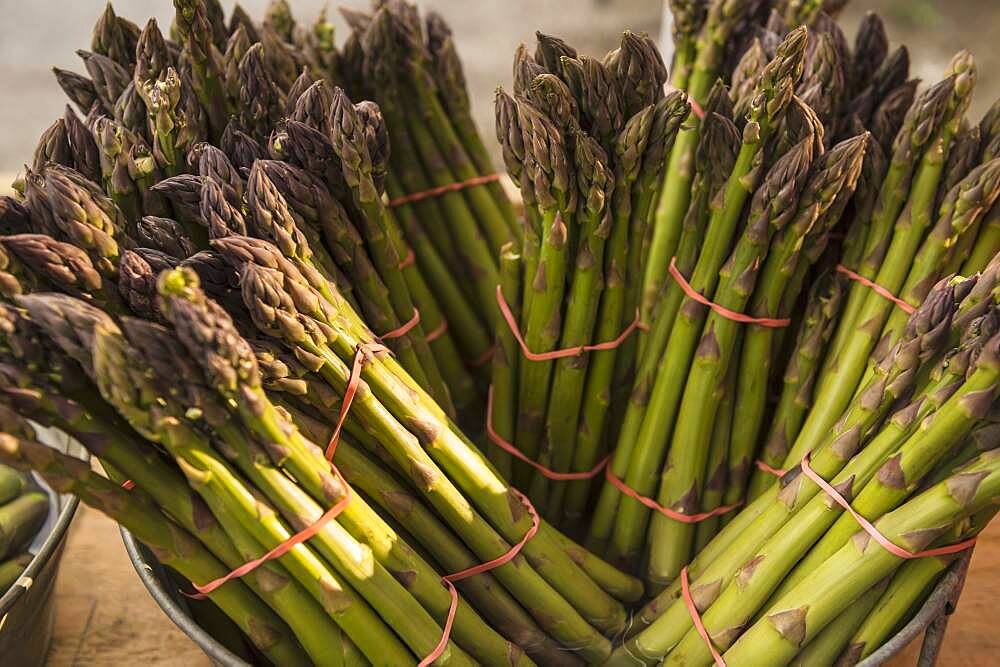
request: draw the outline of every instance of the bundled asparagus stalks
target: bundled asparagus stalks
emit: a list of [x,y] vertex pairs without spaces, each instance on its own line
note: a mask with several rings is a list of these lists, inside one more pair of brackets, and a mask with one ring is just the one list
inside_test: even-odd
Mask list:
[[[599,61],[542,32],[515,54],[512,87],[495,95],[497,143],[525,210],[516,220],[475,126],[451,31],[442,18],[397,0],[343,13],[352,30],[338,51],[325,15],[306,27],[278,0],[259,24],[238,6],[228,23],[217,0],[175,0],[176,20],[167,37],[153,20],[141,28],[106,9],[82,58],[88,75],[55,71],[73,105],[45,132],[14,197],[0,202],[0,460],[38,473],[122,523],[230,618],[263,657],[276,664],[712,664],[853,663],[877,649],[992,518],[998,494],[996,396],[1000,369],[998,104],[978,123],[965,117],[976,75],[971,56],[959,54],[942,81],[918,91],[903,47],[891,53],[879,18],[866,17],[852,47],[831,17],[842,2],[782,2],[671,2],[677,47],[670,71],[647,36],[625,32],[619,47]],[[26,419],[61,429],[81,441],[102,464],[108,478],[39,444]],[[614,565],[641,573],[653,598],[634,616],[644,586]],[[485,412],[488,441],[477,446],[462,429],[479,433]],[[555,525],[589,540],[582,548]]]

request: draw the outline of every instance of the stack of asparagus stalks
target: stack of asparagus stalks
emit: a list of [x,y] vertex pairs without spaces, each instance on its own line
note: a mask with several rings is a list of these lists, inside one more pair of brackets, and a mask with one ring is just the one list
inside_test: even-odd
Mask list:
[[[177,17],[167,39],[153,19],[141,30],[108,7],[95,28],[91,51],[80,51],[90,78],[57,68],[56,77],[85,119],[70,110],[48,130],[20,189],[29,197],[32,184],[43,181],[46,162],[65,164],[102,186],[124,216],[121,223],[138,245],[159,250],[183,259],[206,247],[212,235],[249,232],[288,247],[334,282],[376,331],[384,334],[410,324],[390,345],[406,369],[454,416],[478,418],[485,392],[496,305],[489,298],[497,277],[497,250],[513,235],[514,217],[471,120],[465,84],[447,25],[437,14],[427,16],[427,42],[422,42],[420,20],[406,4],[390,3],[374,15],[346,14],[359,29],[338,53],[325,12],[312,26],[298,26],[286,2],[274,2],[259,25],[238,7],[228,25],[216,0],[177,0]],[[343,137],[333,136],[328,111],[347,86],[356,97],[389,90],[388,81],[409,81],[405,94],[422,100],[403,114],[397,98],[379,95],[380,107],[362,102],[347,116]],[[407,203],[406,196],[426,194],[436,186],[465,182],[469,187]],[[224,182],[220,192],[204,184],[209,175]],[[290,221],[297,222],[301,235],[291,234]],[[400,37],[415,34],[413,45]],[[365,124],[349,125],[360,115]]]
[[49,509],[49,501],[47,495],[30,484],[25,475],[11,467],[0,465],[0,597],[16,582],[32,559],[32,555],[28,552],[28,548],[45,522]]
[[[273,6],[262,26],[238,12],[227,28],[215,2],[178,0],[172,41],[151,22],[141,31],[108,9],[98,22],[86,79],[61,73],[60,79],[88,109],[86,120],[70,110],[46,132],[17,195],[3,206],[0,402],[12,408],[3,412],[2,460],[40,472],[55,488],[75,494],[116,519],[212,601],[244,632],[261,656],[276,664],[473,664],[575,664],[607,658],[643,586],[558,533],[503,478],[456,425],[454,404],[473,406],[477,389],[459,351],[443,352],[424,330],[435,299],[419,260],[407,260],[407,238],[382,195],[393,177],[387,127],[376,103],[351,101],[343,90],[311,73],[335,61],[319,27],[302,40],[315,50],[289,46],[291,19],[283,2]],[[108,478],[37,443],[26,418],[59,428],[81,441],[102,464]],[[395,26],[411,8],[397,3],[375,12],[371,26]],[[457,592],[443,577],[456,572]],[[460,273],[438,276],[458,285]]]
[[[254,647],[254,659],[279,664],[654,664],[854,663],[884,644],[993,516],[1000,491],[996,400],[1000,356],[1000,103],[978,122],[965,118],[976,74],[969,54],[956,55],[942,81],[921,89],[910,76],[906,49],[891,51],[880,19],[867,16],[851,46],[831,16],[843,2],[672,1],[676,52],[669,70],[649,38],[630,32],[600,61],[540,32],[535,50],[517,49],[511,89],[496,91],[497,137],[505,165],[525,204],[516,221],[474,126],[452,35],[442,19],[395,0],[344,14],[352,31],[338,50],[327,17],[301,27],[281,0],[258,23],[238,6],[228,21],[217,0],[174,0],[177,18],[166,36],[152,20],[141,29],[107,7],[82,58],[87,74],[55,71],[73,104],[45,133],[13,197],[0,199],[0,461],[38,473],[119,521],[229,618]],[[38,443],[28,419],[70,433],[100,461],[105,475]],[[489,435],[482,452],[461,429],[482,429]],[[590,541],[581,548],[554,525]]]

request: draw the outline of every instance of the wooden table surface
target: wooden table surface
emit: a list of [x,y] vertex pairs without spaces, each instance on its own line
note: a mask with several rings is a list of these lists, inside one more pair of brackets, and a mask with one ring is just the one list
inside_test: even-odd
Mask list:
[[[211,664],[195,645],[173,625],[149,596],[131,567],[115,523],[82,505],[71,530],[56,589],[57,602],[54,638],[47,663],[54,667],[142,665],[201,667]],[[995,601],[1000,598],[1000,525],[998,521],[983,535],[975,552],[967,585],[957,612],[952,618],[939,665],[994,666],[1000,653],[1000,633],[996,632]],[[912,645],[891,666],[902,667],[915,664],[919,645]]]

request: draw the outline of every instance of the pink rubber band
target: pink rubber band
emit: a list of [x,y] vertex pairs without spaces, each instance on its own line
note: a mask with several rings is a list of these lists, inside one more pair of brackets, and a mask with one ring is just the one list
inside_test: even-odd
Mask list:
[[269,561],[283,556],[296,546],[310,539],[320,532],[325,525],[337,517],[349,504],[351,497],[350,487],[338,468],[332,463],[345,421],[360,384],[362,367],[377,352],[388,352],[388,348],[378,343],[361,343],[357,349],[335,429],[326,447],[325,456],[333,472],[344,489],[344,496],[313,523],[276,546],[263,555],[246,563],[223,576],[203,585],[192,584],[198,594],[184,594],[194,599],[204,599],[211,593],[232,579],[242,577]]
[[407,248],[407,253],[405,257],[401,260],[398,266],[399,270],[403,270],[410,267],[414,265],[416,261],[414,250],[411,248]]
[[802,472],[854,518],[864,531],[868,533],[879,545],[897,557],[904,559],[911,559],[949,555],[964,551],[972,547],[976,541],[975,537],[949,546],[916,552],[911,552],[897,545],[884,535],[869,521],[854,509],[848,501],[830,484],[810,467],[808,452],[800,464]]
[[788,472],[785,470],[773,467],[761,460],[756,460],[755,464],[757,468],[764,472],[779,478],[783,477]]
[[607,464],[610,459],[610,455],[599,462],[595,467],[588,471],[568,473],[554,471],[531,459],[512,444],[497,434],[492,424],[493,408],[493,385],[489,386],[488,392],[486,414],[486,431],[491,442],[518,459],[533,467],[546,478],[556,481],[564,481],[585,480],[595,478]]
[[400,338],[404,336],[420,323],[421,316],[418,309],[414,307],[414,313],[411,319],[399,327],[378,337],[379,340],[390,340]]
[[680,572],[680,576],[682,596],[696,630],[701,638],[710,650],[717,667],[726,667],[726,664],[722,656],[715,647],[703,623],[698,610],[690,593],[690,588],[687,569],[686,565]]
[[493,345],[477,358],[469,361],[467,363],[474,368],[482,366],[491,361],[496,351],[496,345]]
[[419,663],[418,667],[426,667],[435,661],[444,651],[448,643],[459,599],[454,583],[473,576],[487,572],[510,562],[519,554],[524,547],[536,534],[540,526],[540,518],[536,510],[528,498],[515,488],[509,487],[511,491],[526,508],[531,518],[532,524],[522,539],[507,552],[494,559],[442,577],[442,581],[448,589],[451,596],[451,603],[442,636],[434,650]]
[[[705,112],[701,106],[689,93],[687,96],[687,100],[691,108],[692,113],[700,120],[704,120]],[[667,86],[668,90],[675,91],[686,92],[672,86]]]
[[892,302],[909,315],[915,312],[916,308],[893,294],[888,289],[849,269],[841,264],[836,265],[836,271],[845,275],[849,278],[869,288],[880,296]]
[[392,208],[453,192],[459,191],[474,186],[482,185],[499,180],[501,175],[495,173],[472,178],[462,181],[429,189],[424,191],[402,196],[389,201],[388,206]]
[[708,307],[723,317],[735,322],[773,328],[782,328],[790,325],[791,319],[757,318],[725,308],[707,299],[692,287],[676,267],[676,257],[672,257],[669,267],[670,274],[688,297],[697,302]]
[[441,337],[448,331],[449,325],[447,320],[442,320],[441,324],[433,330],[425,335],[425,341],[429,343]]
[[671,519],[682,523],[691,524],[696,523],[727,513],[743,504],[742,502],[718,507],[708,511],[694,514],[685,514],[663,506],[652,499],[642,495],[627,485],[613,473],[611,466],[605,466],[605,478],[622,493],[636,500],[645,506]]
[[501,285],[496,286],[496,299],[502,315],[518,343],[522,351],[523,356],[530,361],[545,361],[577,356],[593,351],[604,351],[616,349],[636,330],[648,328],[640,320],[638,309],[635,318],[622,332],[619,336],[612,340],[596,344],[584,345],[541,353],[532,352],[523,337],[518,324],[502,292]]

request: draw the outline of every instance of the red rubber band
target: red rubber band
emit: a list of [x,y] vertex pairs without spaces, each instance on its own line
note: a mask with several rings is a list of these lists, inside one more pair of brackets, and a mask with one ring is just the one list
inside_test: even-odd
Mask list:
[[496,173],[474,177],[463,181],[436,187],[423,191],[406,195],[393,199],[388,202],[388,206],[392,208],[453,192],[459,191],[471,187],[481,185],[500,180],[500,175]]
[[344,496],[313,523],[276,546],[260,557],[250,561],[223,576],[203,585],[192,584],[198,594],[184,594],[194,599],[204,599],[212,592],[231,580],[244,576],[269,561],[283,556],[296,546],[310,539],[320,532],[324,526],[339,515],[349,504],[351,497],[351,489],[339,470],[332,462],[340,437],[343,426],[361,381],[361,372],[365,363],[377,352],[388,352],[388,348],[377,342],[361,343],[357,349],[335,429],[326,447],[325,456],[333,472],[344,489]]
[[516,458],[530,465],[546,478],[556,481],[568,481],[592,479],[597,476],[610,460],[610,455],[601,460],[595,467],[588,471],[567,473],[554,471],[531,459],[512,444],[497,434],[492,424],[493,408],[493,388],[491,384],[488,390],[486,413],[486,429],[489,439],[496,445]]
[[493,345],[488,349],[478,358],[468,361],[468,365],[475,368],[480,367],[491,361],[496,351],[496,345]]
[[669,267],[669,271],[671,276],[689,298],[710,308],[723,317],[735,322],[773,328],[783,328],[790,325],[791,319],[757,318],[725,308],[709,300],[694,289],[676,267],[676,257],[672,257]]
[[531,517],[532,525],[521,540],[508,551],[502,555],[494,559],[442,577],[442,581],[448,589],[451,596],[451,603],[442,636],[434,650],[419,663],[418,667],[426,667],[435,661],[444,651],[448,643],[459,599],[454,583],[473,576],[487,572],[510,562],[519,554],[524,547],[536,534],[540,526],[540,518],[536,510],[528,498],[515,488],[510,487],[510,491],[522,502]]
[[405,257],[401,260],[398,266],[399,270],[403,270],[412,266],[415,264],[416,259],[414,251],[412,248],[407,248],[407,253]]
[[523,356],[530,361],[546,361],[569,357],[579,356],[587,352],[613,350],[620,346],[635,330],[648,328],[640,320],[638,309],[635,318],[622,332],[619,336],[612,340],[590,345],[584,345],[541,353],[532,352],[523,337],[518,324],[502,292],[501,285],[496,286],[496,299],[502,315],[518,343],[522,351]]
[[433,330],[425,335],[425,341],[429,343],[441,337],[448,331],[449,325],[447,320],[442,320],[441,324]]
[[715,647],[704,625],[699,612],[690,593],[689,581],[688,577],[687,566],[684,566],[680,572],[680,576],[682,596],[689,612],[689,614],[697,632],[709,649],[717,667],[726,667],[726,664],[722,656]]
[[627,485],[614,474],[610,465],[605,468],[605,478],[622,493],[636,500],[648,508],[654,510],[671,519],[682,523],[691,524],[700,522],[729,512],[741,506],[743,502],[739,502],[729,505],[721,506],[708,511],[694,514],[685,514],[663,506],[652,499],[642,495]]
[[[705,112],[701,106],[689,93],[687,96],[687,100],[690,106],[692,112],[699,120],[703,120],[705,116]],[[665,87],[670,91],[675,91],[686,92],[682,90],[668,85]]]
[[121,488],[127,491],[133,490],[136,486],[133,480],[127,479],[121,484]]
[[788,472],[785,470],[773,467],[761,460],[756,460],[755,464],[757,468],[764,472],[779,478],[783,477]]
[[414,307],[414,312],[413,316],[410,320],[399,327],[391,331],[376,337],[380,340],[390,340],[400,338],[404,336],[420,323],[421,316],[418,309]]
[[954,554],[971,548],[976,543],[976,537],[948,546],[916,552],[911,552],[897,545],[884,535],[869,521],[854,509],[848,501],[830,484],[810,467],[808,452],[800,464],[802,472],[815,483],[830,497],[853,517],[861,527],[867,533],[882,547],[897,557],[904,559],[911,559],[940,556]]
[[378,352],[389,352],[388,348],[378,343],[363,343],[357,348],[335,428],[327,445],[325,452],[326,459],[332,462],[345,422],[361,381],[361,373],[365,364]]
[[869,288],[880,296],[892,302],[908,314],[913,314],[916,308],[893,294],[889,290],[840,264],[836,265],[836,271],[845,275],[849,278]]

